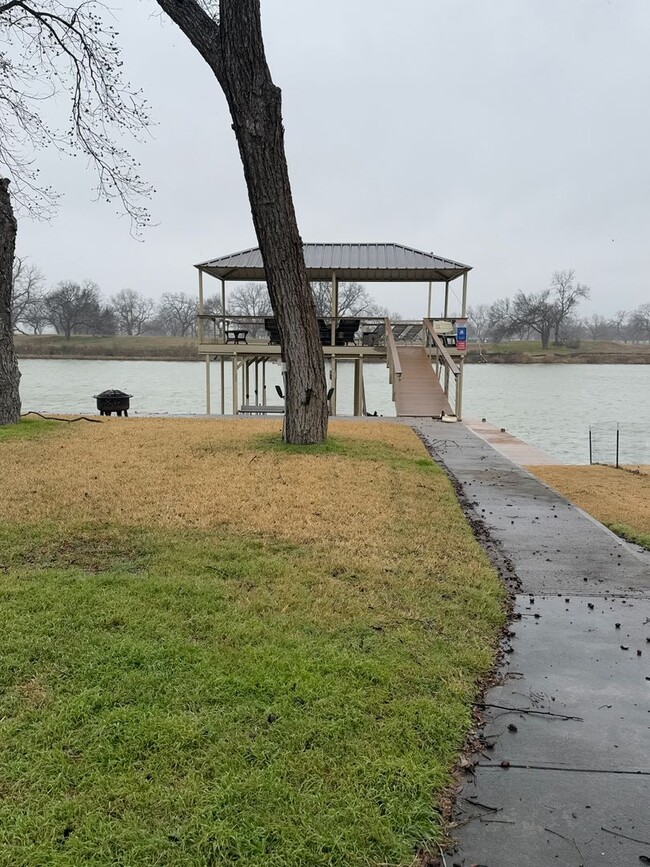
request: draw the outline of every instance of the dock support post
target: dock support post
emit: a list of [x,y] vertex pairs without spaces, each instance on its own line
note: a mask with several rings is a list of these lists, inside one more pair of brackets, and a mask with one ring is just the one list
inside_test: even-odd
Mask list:
[[332,415],[336,415],[337,382],[337,365],[336,356],[332,354],[330,361],[330,379],[331,387],[334,389],[330,403]]
[[262,405],[266,407],[267,401],[267,397],[266,390],[267,392],[266,381],[266,363],[267,363],[266,359],[263,359],[262,366]]
[[[210,363],[210,356],[206,354],[205,359],[206,363],[205,374],[206,398],[206,414],[209,415],[211,414],[211,389],[210,376],[211,372]],[[199,320],[200,323],[203,320]]]
[[238,402],[238,385],[237,356],[235,352],[232,356],[232,398],[233,416],[237,416]]
[[353,415],[357,416],[363,416],[363,356],[359,356],[355,361],[354,403]]
[[458,361],[460,372],[457,377],[456,382],[455,412],[458,420],[462,421],[462,395],[463,387],[464,365],[464,359],[462,358]]
[[432,292],[432,281],[428,281],[428,295],[427,314],[427,318],[431,320],[431,314]]
[[243,373],[243,387],[244,403],[248,405],[250,404],[250,367],[251,361],[246,360],[244,364]]
[[331,314],[332,318],[331,325],[331,345],[336,346],[336,329],[338,310],[338,280],[335,271],[332,275],[331,302]]
[[225,279],[221,277],[221,296],[222,314],[221,319],[222,339],[222,343],[226,343],[226,296]]
[[198,310],[199,314],[198,323],[198,339],[199,345],[203,343],[203,320],[202,315],[204,311],[203,282],[203,273],[200,268],[198,271]]
[[449,282],[447,279],[445,282],[444,311],[443,315],[445,319],[449,317]]
[[220,374],[221,396],[221,416],[225,415],[225,359],[223,354],[220,359]]
[[258,406],[259,404],[259,359],[256,358],[254,362],[254,371],[255,387],[254,391],[255,395],[255,405]]
[[467,292],[468,274],[466,271],[463,275],[462,300],[461,313],[461,318],[466,318],[467,314]]
[[444,391],[447,396],[449,392],[450,372],[448,367],[445,366],[444,387]]

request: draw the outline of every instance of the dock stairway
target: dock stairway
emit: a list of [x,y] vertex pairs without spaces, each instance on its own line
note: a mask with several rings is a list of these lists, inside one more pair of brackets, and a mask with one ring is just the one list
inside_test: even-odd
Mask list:
[[[425,346],[402,346],[398,348],[387,320],[387,355],[397,417],[440,417],[442,413],[453,414],[448,398],[432,365],[431,358]],[[449,365],[450,372],[456,375],[459,370],[442,345],[437,334],[433,330],[430,323],[425,320],[425,328],[431,336],[432,340],[444,354],[443,363]]]

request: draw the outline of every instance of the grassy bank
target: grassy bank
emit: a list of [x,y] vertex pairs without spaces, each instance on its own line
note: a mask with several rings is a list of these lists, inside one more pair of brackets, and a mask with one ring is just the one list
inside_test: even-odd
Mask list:
[[19,357],[26,358],[114,359],[131,360],[199,360],[196,337],[184,338],[149,336],[110,336],[76,335],[67,340],[61,335],[15,335],[16,350]]
[[528,468],[535,474],[619,535],[650,550],[650,467],[625,468],[619,469],[603,466],[540,466]]
[[448,480],[428,458],[415,434],[400,425],[332,424],[332,439],[321,449],[284,448],[275,422],[110,418],[99,424],[63,424],[45,436],[0,441],[0,472],[10,483],[0,502],[0,608],[5,626],[0,637],[0,762],[0,864],[267,865],[411,865],[416,852],[440,835],[438,803],[471,720],[471,699],[491,663],[503,616],[503,589],[464,519]]
[[520,363],[524,364],[545,363],[565,364],[569,363],[590,364],[650,364],[650,344],[626,344],[607,341],[588,341],[582,340],[577,347],[562,346],[558,347],[550,346],[547,350],[542,349],[540,341],[516,341],[493,344],[487,343],[482,345],[480,353],[475,343],[470,345],[466,359],[468,363],[480,363],[482,359],[490,363]]

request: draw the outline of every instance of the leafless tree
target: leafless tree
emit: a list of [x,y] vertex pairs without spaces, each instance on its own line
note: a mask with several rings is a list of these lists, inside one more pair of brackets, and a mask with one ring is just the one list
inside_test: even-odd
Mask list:
[[632,333],[635,339],[645,341],[650,340],[650,303],[643,303],[633,311],[630,316],[630,324]]
[[589,298],[591,289],[586,285],[575,281],[575,270],[571,270],[555,271],[552,275],[551,286],[552,297],[555,308],[555,320],[553,324],[554,342],[556,346],[561,345],[561,332],[564,325],[576,308],[581,300]]
[[[351,281],[338,284],[338,308],[340,316],[357,316],[376,317],[389,315],[387,309],[379,305],[372,297],[365,286],[357,282]],[[330,316],[332,304],[332,284],[328,281],[316,281],[311,284],[317,315],[322,316]]]
[[627,311],[621,309],[616,311],[612,319],[612,322],[614,330],[614,339],[621,341],[621,340],[626,341],[628,335],[629,315]]
[[164,328],[165,332],[174,336],[195,336],[198,311],[198,304],[196,298],[183,292],[176,293],[166,293],[162,296],[157,312],[158,318]]
[[[26,259],[16,256],[13,265],[13,284],[11,302],[11,317],[13,330],[24,333],[26,328],[35,333],[40,333],[43,325],[43,312],[42,308],[43,290],[45,279],[40,269]],[[38,322],[38,327],[34,326],[33,322]]]
[[492,307],[494,329],[500,340],[507,336],[519,335],[523,332],[535,333],[539,335],[544,349],[548,348],[556,319],[556,309],[551,300],[551,290],[547,289],[536,293],[526,293],[518,290],[511,303],[508,298],[495,303]]
[[260,0],[222,0],[218,4],[209,0],[157,0],[160,7],[179,27],[209,66],[226,96],[243,165],[253,220],[262,256],[271,303],[278,323],[285,365],[285,396],[284,439],[291,443],[318,443],[324,441],[327,431],[326,385],[323,354],[292,197],[285,152],[280,90],[272,80],[265,53],[261,24]]
[[132,289],[123,289],[111,297],[111,304],[115,314],[117,329],[128,336],[141,335],[154,316],[155,308],[155,302]]
[[[236,317],[254,317],[261,318],[271,316],[272,308],[267,288],[263,283],[250,282],[239,286],[232,291],[227,307],[228,314],[232,314]],[[245,327],[254,336],[259,336],[264,333],[264,326],[262,322],[256,323],[247,322]]]
[[501,342],[504,339],[517,333],[518,326],[514,319],[512,300],[506,297],[492,303],[489,308],[488,331],[492,340],[497,343]]
[[[0,177],[5,176],[0,193],[0,310],[10,311],[16,226],[11,198],[20,211],[43,217],[52,215],[58,194],[41,180],[36,159],[39,151],[52,147],[66,154],[86,156],[96,171],[98,197],[117,202],[130,217],[134,230],[149,223],[149,214],[140,202],[151,190],[140,176],[138,163],[115,140],[111,132],[140,134],[149,122],[148,109],[142,97],[123,78],[116,31],[103,21],[104,6],[95,0],[76,2],[60,0],[0,0]],[[0,409],[0,425],[19,418],[19,374],[13,343],[13,329],[0,326],[0,391],[16,403],[13,411],[7,410],[7,398]],[[68,102],[70,122],[66,129],[57,129],[48,124],[46,107],[51,98]],[[12,180],[11,197],[7,181]]]
[[584,320],[584,324],[591,339],[594,340],[606,340],[612,328],[612,322],[605,317],[599,314],[594,314]]
[[[149,123],[148,108],[140,92],[133,89],[123,76],[116,30],[104,21],[105,6],[96,0],[69,3],[62,0],[0,0],[0,163],[13,182],[12,199],[22,210],[41,216],[50,216],[58,194],[42,183],[36,161],[37,151],[53,147],[67,154],[79,153],[89,158],[97,173],[97,194],[108,201],[118,201],[137,227],[147,224],[149,216],[141,198],[150,195],[151,188],[140,176],[138,163],[124,148],[117,145],[112,134],[113,130],[138,136]],[[68,129],[53,128],[47,121],[45,108],[50,97],[69,100],[70,122]]]
[[490,321],[490,306],[485,304],[479,304],[477,305],[468,307],[467,313],[468,323],[470,330],[470,334],[477,339],[479,351],[481,353],[481,345],[486,339],[488,332]]
[[73,281],[62,281],[52,290],[45,295],[44,303],[49,323],[54,327],[57,333],[65,336],[68,341],[72,334],[97,331],[101,333],[102,309],[99,287],[93,281],[87,280],[80,284]]

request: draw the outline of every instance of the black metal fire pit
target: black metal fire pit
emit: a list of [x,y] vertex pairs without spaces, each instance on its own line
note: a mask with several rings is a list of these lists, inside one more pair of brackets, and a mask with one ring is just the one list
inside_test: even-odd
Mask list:
[[95,397],[100,415],[110,416],[114,411],[117,416],[123,416],[128,417],[128,412],[130,405],[130,398],[133,396],[116,389],[108,389],[99,394],[94,396]]

